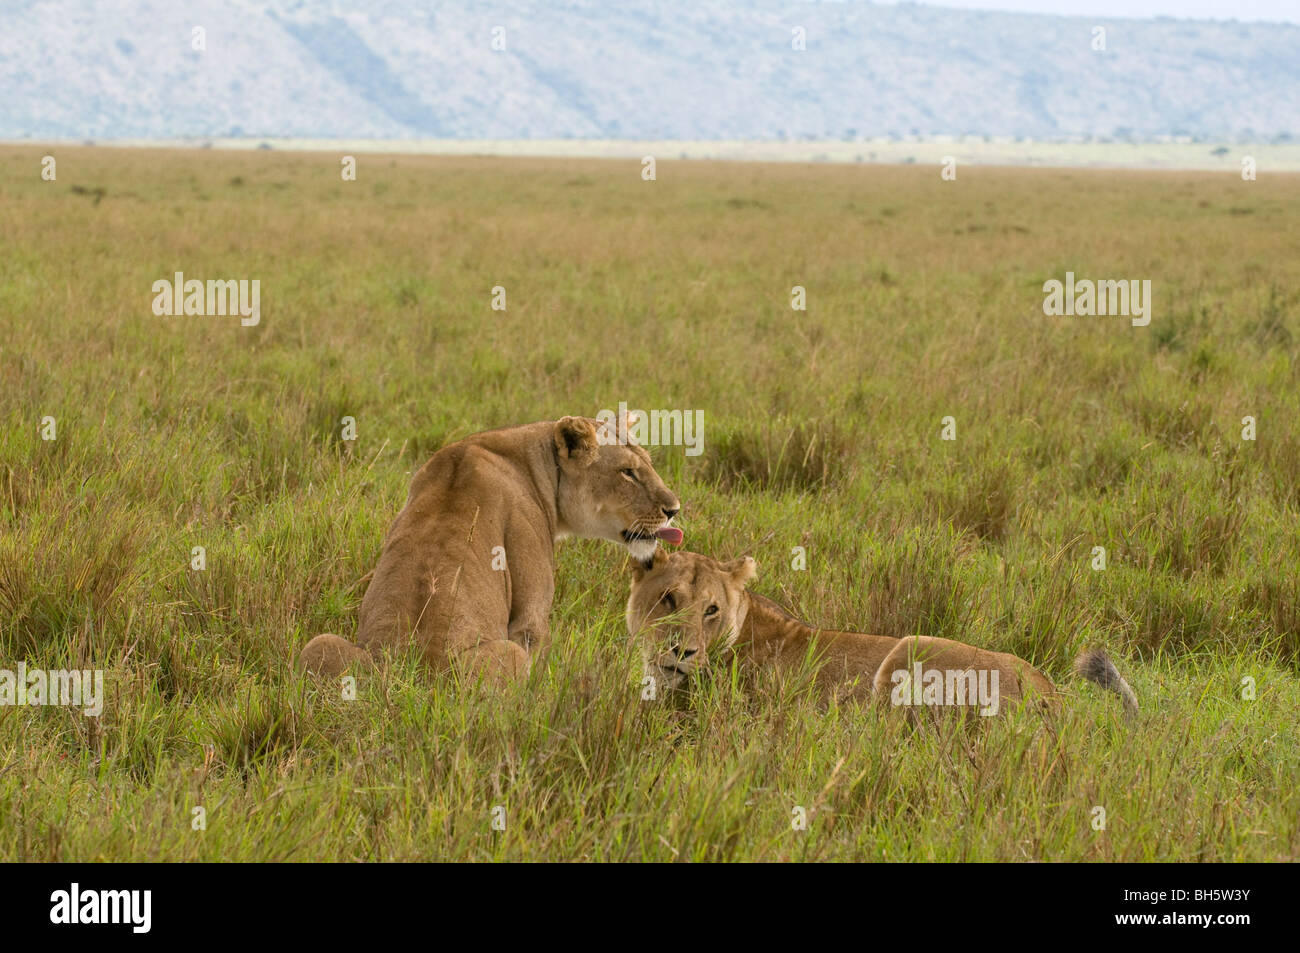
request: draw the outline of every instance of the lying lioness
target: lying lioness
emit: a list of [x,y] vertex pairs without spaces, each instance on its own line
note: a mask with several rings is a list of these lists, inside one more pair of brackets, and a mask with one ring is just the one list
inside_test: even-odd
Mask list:
[[[817,664],[816,683],[823,692],[841,697],[888,699],[894,705],[954,705],[977,708],[984,714],[996,714],[1003,704],[1032,696],[1052,703],[1058,692],[1048,677],[1020,658],[947,639],[919,636],[900,638],[816,629],[800,622],[773,601],[745,589],[758,568],[750,556],[724,563],[687,550],[671,553],[658,550],[649,561],[635,563],[626,616],[628,630],[641,644],[646,673],[660,690],[678,689],[705,666],[711,650],[736,658],[743,670],[766,666],[796,670],[810,658]],[[1129,713],[1137,710],[1136,697],[1104,652],[1098,650],[1082,654],[1075,666],[1080,675],[1119,695]]]
[[661,538],[680,543],[681,531],[668,526],[680,503],[664,485],[644,448],[610,438],[599,420],[570,416],[561,419],[478,433],[440,449],[414,476],[406,504],[389,532],[360,608],[358,646],[330,633],[316,636],[301,651],[300,664],[309,671],[336,675],[353,662],[415,640],[429,664],[440,669],[453,662],[495,680],[525,674],[531,653],[547,645],[554,586],[554,543],[565,536],[603,539],[622,544],[637,560],[649,560]]

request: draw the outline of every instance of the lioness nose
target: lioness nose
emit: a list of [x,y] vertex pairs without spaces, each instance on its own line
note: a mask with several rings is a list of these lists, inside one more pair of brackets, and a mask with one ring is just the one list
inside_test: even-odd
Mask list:
[[680,510],[680,506],[676,505],[669,507],[663,507],[662,511],[667,519],[672,519]]

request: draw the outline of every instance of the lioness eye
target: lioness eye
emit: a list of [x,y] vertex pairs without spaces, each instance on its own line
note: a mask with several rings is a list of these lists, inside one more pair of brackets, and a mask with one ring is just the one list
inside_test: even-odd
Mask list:
[[719,609],[717,605],[710,605],[706,610],[704,614],[706,618],[707,617],[712,616],[718,613]]
[[630,479],[635,479],[636,474],[634,469],[629,468],[625,468],[621,470],[621,474],[626,477]]
[[661,599],[661,602],[666,605],[669,611],[674,611],[676,605],[674,596],[670,592],[666,592]]

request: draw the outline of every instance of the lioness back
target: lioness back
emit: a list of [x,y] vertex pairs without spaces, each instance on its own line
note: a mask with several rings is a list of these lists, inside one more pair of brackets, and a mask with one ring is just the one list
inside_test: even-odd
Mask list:
[[[509,595],[505,573],[465,573],[465,565],[491,565],[493,538],[499,546],[505,530],[496,506],[489,507],[491,515],[483,515],[486,501],[517,507],[527,500],[528,488],[524,474],[506,464],[502,457],[469,438],[441,449],[415,474],[406,504],[388,533],[373,579],[364,596],[359,613],[358,643],[367,648],[386,646],[412,632],[447,631],[452,627],[456,604],[471,606],[475,620],[493,629],[505,630],[508,621]],[[554,571],[550,545],[540,553],[517,554],[517,558],[531,555],[535,568]],[[499,538],[491,532],[498,527],[503,531]]]

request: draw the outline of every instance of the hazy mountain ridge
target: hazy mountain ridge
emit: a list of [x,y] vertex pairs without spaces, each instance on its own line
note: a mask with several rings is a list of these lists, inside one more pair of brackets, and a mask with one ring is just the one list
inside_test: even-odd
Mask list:
[[[1193,137],[1242,141],[1284,139],[1300,133],[1300,26],[1169,20],[1100,20],[849,2],[840,4],[730,3],[458,0],[431,8],[411,0],[173,4],[162,0],[134,0],[102,11],[89,3],[0,1],[0,139],[160,138],[238,136],[377,138],[831,139],[942,134],[1016,136],[1036,139]],[[1106,52],[1092,50],[1093,26],[1106,27]],[[806,51],[790,48],[795,27],[806,30]],[[192,29],[205,29],[206,50],[192,50]],[[495,27],[504,28],[505,51],[492,50]]]

